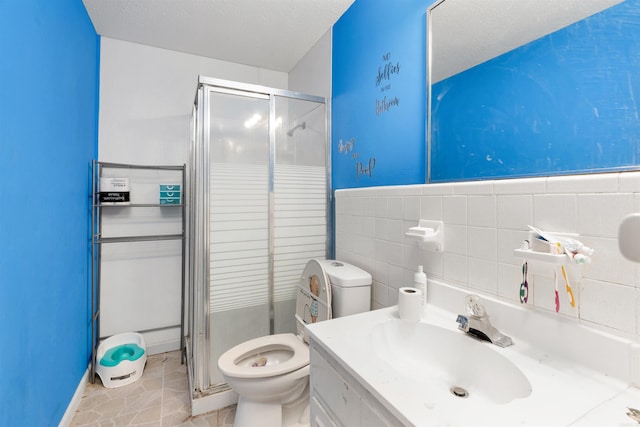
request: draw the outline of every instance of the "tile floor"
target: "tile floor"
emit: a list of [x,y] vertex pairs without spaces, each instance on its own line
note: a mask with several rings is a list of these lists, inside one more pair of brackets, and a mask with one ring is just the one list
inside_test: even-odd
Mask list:
[[232,427],[235,415],[235,406],[195,417],[191,417],[188,381],[185,364],[181,366],[180,351],[149,356],[142,378],[133,383],[125,386],[110,389],[103,387],[98,377],[95,384],[87,384],[84,395],[71,423],[71,427],[82,426],[100,427],[107,426],[175,426]]

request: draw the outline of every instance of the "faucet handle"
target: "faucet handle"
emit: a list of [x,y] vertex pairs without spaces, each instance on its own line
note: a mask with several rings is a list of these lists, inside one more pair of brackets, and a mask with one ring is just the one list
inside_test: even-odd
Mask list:
[[469,328],[469,321],[467,317],[462,315],[458,315],[456,321],[458,323],[458,327],[459,329],[465,331],[463,332],[468,332]]
[[480,317],[486,316],[486,311],[484,307],[480,302],[480,297],[475,294],[470,294],[465,297],[466,309],[468,313]]

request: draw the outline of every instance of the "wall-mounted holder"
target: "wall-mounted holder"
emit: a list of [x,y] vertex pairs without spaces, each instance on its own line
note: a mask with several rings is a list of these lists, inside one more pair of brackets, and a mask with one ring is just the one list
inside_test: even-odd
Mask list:
[[[564,253],[554,253],[554,248],[547,243],[540,240],[537,233],[530,230],[528,240],[524,242],[521,248],[514,249],[514,256],[527,260],[542,262],[559,265],[567,265],[572,264],[571,259]],[[553,235],[576,239],[580,236],[576,234],[572,233],[555,233],[554,231]]]
[[426,220],[420,219],[418,226],[410,227],[408,231],[404,234],[407,238],[418,242],[421,248],[433,250],[437,252],[441,252],[444,251],[444,226],[443,221]]
[[568,258],[565,254],[554,254],[542,252],[538,252],[531,249],[514,249],[514,255],[519,258],[532,261],[536,261],[560,265],[570,264],[570,260]]

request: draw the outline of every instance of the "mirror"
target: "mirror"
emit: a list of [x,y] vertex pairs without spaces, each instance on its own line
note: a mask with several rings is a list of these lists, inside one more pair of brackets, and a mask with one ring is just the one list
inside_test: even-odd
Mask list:
[[427,10],[428,91],[427,108],[428,182],[486,179],[638,169],[640,165],[640,114],[635,98],[640,94],[640,0],[485,0],[478,2],[463,0],[439,0]]

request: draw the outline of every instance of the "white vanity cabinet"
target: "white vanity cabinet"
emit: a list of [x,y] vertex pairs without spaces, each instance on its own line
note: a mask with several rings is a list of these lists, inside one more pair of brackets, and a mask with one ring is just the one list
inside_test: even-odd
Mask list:
[[407,424],[400,421],[381,404],[342,367],[339,362],[312,339],[310,353],[311,372],[310,376],[311,396],[311,427],[383,427],[402,426]]

